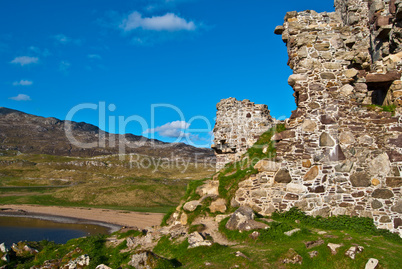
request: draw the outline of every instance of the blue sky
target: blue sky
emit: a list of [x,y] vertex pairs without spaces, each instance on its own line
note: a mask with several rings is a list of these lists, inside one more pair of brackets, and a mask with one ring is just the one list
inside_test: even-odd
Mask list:
[[[295,108],[292,88],[286,84],[291,71],[287,64],[286,48],[280,37],[273,34],[274,26],[282,24],[286,11],[311,9],[318,11],[333,11],[333,1],[282,1],[252,0],[245,1],[231,0],[122,0],[118,1],[102,0],[61,1],[47,0],[6,0],[0,2],[0,105],[37,115],[65,119],[68,114],[76,121],[84,121],[99,126],[108,131],[133,133],[171,142],[184,133],[196,146],[208,146],[209,140],[208,130],[214,123],[217,102],[224,98],[234,97],[240,100],[247,99],[257,103],[267,104],[274,118],[288,117]],[[119,123],[119,117],[127,122],[124,129]],[[103,108],[105,117],[98,117]],[[109,118],[116,119],[113,125]],[[75,109],[76,113],[68,113]]]

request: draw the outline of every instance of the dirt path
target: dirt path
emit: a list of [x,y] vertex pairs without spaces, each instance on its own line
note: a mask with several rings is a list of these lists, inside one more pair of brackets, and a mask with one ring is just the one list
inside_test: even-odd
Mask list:
[[92,208],[64,207],[52,206],[23,205],[0,205],[0,209],[4,212],[19,211],[24,211],[28,214],[31,213],[47,215],[82,219],[120,225],[120,226],[144,228],[151,226],[160,224],[164,214],[160,213],[151,213],[131,212],[127,211]]

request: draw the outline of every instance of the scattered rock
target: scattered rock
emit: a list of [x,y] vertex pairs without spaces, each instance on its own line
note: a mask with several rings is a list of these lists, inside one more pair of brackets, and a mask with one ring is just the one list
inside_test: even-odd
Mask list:
[[201,206],[201,203],[198,201],[194,200],[194,201],[187,202],[183,207],[184,210],[191,212],[195,211],[198,206]]
[[248,236],[252,239],[255,240],[257,240],[260,235],[260,233],[256,231],[255,231],[253,232]]
[[303,259],[295,250],[291,248],[285,255],[285,258],[281,260],[282,263],[287,264],[302,264]]
[[320,239],[317,239],[319,240],[305,242],[305,245],[307,249],[310,249],[321,245],[325,243],[324,240]]
[[9,251],[5,244],[6,243],[1,243],[0,246],[0,252],[5,253],[7,253]]
[[230,230],[238,230],[240,225],[241,224],[247,221],[252,220],[254,219],[255,215],[253,211],[250,207],[244,206],[242,206],[236,210],[231,216],[229,220],[226,225],[226,228]]
[[246,255],[239,251],[238,251],[235,253],[236,257],[242,257],[246,259],[250,260],[250,258],[246,256]]
[[377,266],[379,262],[378,260],[374,258],[370,258],[368,262],[366,263],[365,268],[366,269],[373,269],[377,268]]
[[137,269],[151,269],[156,267],[159,260],[163,259],[165,259],[161,257],[150,251],[144,251],[133,255],[128,265],[132,266]]
[[351,259],[355,259],[355,257],[357,253],[361,253],[364,249],[364,247],[360,246],[353,246],[349,248],[345,253],[345,255],[351,258]]
[[337,249],[343,246],[343,244],[340,244],[328,243],[327,246],[330,250],[332,254],[332,255],[336,255],[337,253]]
[[301,230],[302,229],[297,228],[295,229],[294,229],[284,233],[285,235],[290,236],[291,236],[295,233]]
[[212,242],[208,240],[205,240],[203,236],[198,232],[194,232],[190,234],[188,238],[189,245],[188,248],[193,248],[201,246],[211,246],[212,244]]
[[206,181],[202,186],[200,186],[196,189],[196,193],[200,195],[201,196],[219,196],[219,190],[218,192],[219,185],[219,181],[217,180],[208,180],[210,181]]
[[310,258],[314,258],[314,257],[318,256],[318,251],[310,251],[312,252],[308,252],[308,253],[310,257]]
[[73,269],[80,268],[88,266],[90,261],[90,257],[86,254],[84,255],[82,255],[77,258],[76,259],[69,262],[61,268],[66,269]]
[[226,204],[226,200],[221,198],[211,203],[210,207],[209,205],[210,210],[212,213],[219,212],[224,213],[226,210],[227,209]]
[[7,263],[10,262],[10,259],[8,254],[7,253],[5,254],[1,257],[1,260],[7,262]]
[[97,266],[96,269],[112,269],[112,268],[107,266],[103,264],[101,264]]

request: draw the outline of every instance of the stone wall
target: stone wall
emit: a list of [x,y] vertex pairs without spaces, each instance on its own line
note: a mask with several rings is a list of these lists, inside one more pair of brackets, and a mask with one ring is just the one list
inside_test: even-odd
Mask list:
[[[309,214],[325,216],[346,214],[373,218],[377,226],[402,234],[402,201],[401,197],[402,175],[402,83],[401,79],[402,55],[401,37],[402,1],[335,0],[336,13],[318,13],[313,11],[287,12],[283,26],[276,27],[275,33],[281,35],[287,46],[289,57],[288,65],[294,70],[287,83],[294,89],[297,108],[286,122],[287,134],[276,136],[277,156],[275,162],[263,160],[255,166],[260,172],[241,182],[233,203],[248,205],[261,214],[268,215],[275,210],[286,210],[296,205]],[[392,105],[396,107],[394,113],[383,111],[382,105]]]
[[234,98],[228,98],[220,101],[217,105],[217,112],[216,123],[214,129],[214,145],[211,146],[215,151],[216,154],[217,170],[219,170],[226,164],[230,162],[238,161],[243,154],[256,142],[260,135],[273,126],[273,120],[269,112],[267,105],[254,104],[248,100],[239,101]]

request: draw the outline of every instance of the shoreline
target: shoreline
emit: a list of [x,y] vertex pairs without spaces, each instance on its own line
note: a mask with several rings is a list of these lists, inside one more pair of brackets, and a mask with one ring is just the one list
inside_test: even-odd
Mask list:
[[93,208],[62,207],[58,206],[21,205],[0,205],[0,216],[9,217],[20,217],[33,218],[45,220],[62,223],[81,224],[90,224],[102,226],[108,228],[111,233],[119,230],[123,227],[130,227],[140,229],[160,224],[164,214],[160,213],[152,213],[132,212],[116,210]]
[[123,226],[112,224],[106,222],[94,221],[83,219],[68,217],[52,215],[40,214],[35,213],[23,212],[7,211],[9,212],[0,211],[0,217],[27,218],[37,219],[42,220],[49,221],[57,223],[70,224],[84,224],[100,226],[107,228],[110,234],[114,232],[119,231]]

